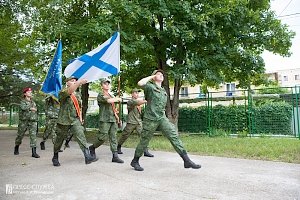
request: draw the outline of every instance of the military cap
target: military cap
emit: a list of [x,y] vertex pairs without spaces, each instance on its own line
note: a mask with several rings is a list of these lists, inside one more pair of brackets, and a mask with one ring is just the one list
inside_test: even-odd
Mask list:
[[110,79],[106,77],[107,78],[102,78],[101,80],[101,84],[105,83],[106,82],[111,83],[111,80]]
[[77,82],[78,78],[74,76],[71,76],[66,78],[66,82],[71,81],[69,80],[75,79]]
[[156,73],[161,72],[163,75],[164,73],[164,71],[160,69],[156,70],[154,70],[151,75],[155,75]]
[[28,87],[23,89],[23,93],[25,93],[29,91],[32,91],[32,88]]
[[141,92],[141,90],[136,88],[135,88],[131,90],[131,93],[137,92]]

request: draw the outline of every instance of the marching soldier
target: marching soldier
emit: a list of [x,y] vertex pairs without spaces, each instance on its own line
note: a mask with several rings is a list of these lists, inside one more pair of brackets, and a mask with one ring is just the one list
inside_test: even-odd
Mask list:
[[55,132],[59,109],[59,102],[51,96],[47,96],[45,100],[45,107],[46,123],[46,127],[43,136],[43,140],[40,144],[41,150],[45,150],[45,143],[51,134],[52,136],[52,140],[53,144],[54,144],[56,136]]
[[54,146],[54,155],[52,161],[54,166],[60,166],[58,158],[58,153],[62,146],[64,139],[70,130],[75,137],[84,155],[86,165],[96,161],[99,159],[94,158],[90,155],[87,142],[85,136],[84,132],[83,121],[81,111],[81,96],[75,92],[78,87],[87,82],[86,78],[79,80],[75,77],[72,76],[66,79],[67,87],[60,91],[59,97],[60,107],[58,115],[56,131],[56,138]]
[[[123,143],[127,140],[130,134],[135,130],[136,130],[139,135],[141,135],[142,127],[141,111],[141,107],[144,103],[148,102],[147,101],[143,99],[139,99],[139,94],[140,90],[134,88],[131,92],[132,98],[127,103],[128,114],[127,117],[127,123],[118,141],[118,145],[117,148],[118,154],[123,154],[122,150],[121,152],[121,147]],[[144,152],[144,156],[149,157],[153,157],[155,156],[150,153],[149,152],[147,147]]]
[[30,146],[32,149],[32,157],[37,158],[41,157],[36,153],[36,143],[37,123],[38,118],[37,113],[37,107],[35,103],[32,99],[32,89],[30,88],[24,88],[23,91],[23,98],[20,103],[19,119],[18,132],[15,141],[14,155],[18,155],[19,153],[19,146],[21,145],[24,135],[27,130],[29,131],[30,139]]
[[153,134],[158,127],[162,132],[168,139],[171,143],[173,147],[176,151],[183,159],[185,168],[192,168],[197,169],[201,167],[190,160],[185,149],[184,148],[182,142],[179,138],[175,128],[173,124],[169,121],[165,114],[165,109],[167,101],[167,94],[165,90],[161,85],[164,79],[163,70],[155,70],[152,75],[142,79],[137,84],[144,89],[145,100],[147,100],[147,104],[145,110],[143,121],[143,128],[140,141],[136,148],[133,160],[132,159],[131,165],[135,170],[140,171],[144,170],[139,163],[139,159],[142,155],[144,151],[148,146],[149,142],[153,136]]
[[116,97],[109,93],[111,87],[110,83],[112,82],[109,79],[105,78],[101,80],[101,84],[102,90],[98,95],[97,99],[99,107],[99,115],[100,121],[99,126],[99,130],[97,134],[97,138],[91,146],[89,147],[91,155],[95,158],[96,158],[96,156],[95,149],[102,145],[107,139],[107,137],[109,138],[110,146],[110,148],[112,152],[112,162],[120,163],[124,163],[125,162],[118,157],[117,148],[117,143],[116,134],[118,126],[119,123],[120,125],[120,120],[118,116],[118,111],[117,111],[114,103],[116,102],[120,102],[122,98]]

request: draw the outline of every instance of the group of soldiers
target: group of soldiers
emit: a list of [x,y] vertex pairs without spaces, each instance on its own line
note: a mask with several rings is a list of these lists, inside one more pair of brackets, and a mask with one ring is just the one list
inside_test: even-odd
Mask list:
[[[70,140],[70,134],[74,136],[82,151],[85,159],[85,163],[89,164],[98,160],[96,153],[96,149],[109,139],[110,148],[112,155],[112,162],[119,163],[125,163],[120,159],[118,154],[123,154],[121,147],[133,131],[137,131],[140,136],[140,140],[135,150],[134,157],[130,164],[136,171],[141,171],[145,170],[139,165],[139,160],[142,155],[149,157],[154,157],[148,150],[148,145],[158,127],[171,143],[175,150],[183,159],[185,168],[199,169],[201,166],[191,161],[178,135],[174,126],[168,119],[165,113],[165,109],[167,101],[167,94],[162,85],[164,78],[164,72],[161,70],[155,70],[151,75],[140,80],[138,84],[144,91],[145,99],[138,98],[140,90],[134,88],[131,93],[132,97],[127,103],[128,112],[127,123],[118,141],[117,138],[117,131],[120,121],[115,103],[121,103],[121,97],[116,97],[110,93],[111,85],[111,80],[107,78],[101,79],[101,90],[97,98],[99,109],[99,128],[95,139],[89,147],[85,136],[81,108],[81,97],[76,91],[79,86],[87,83],[87,79],[79,79],[73,76],[66,79],[66,87],[60,91],[58,101],[50,97],[46,98],[46,107],[47,125],[44,133],[42,142],[40,144],[42,150],[45,150],[45,143],[51,133],[54,146],[54,154],[52,160],[53,166],[60,166],[59,157],[63,143],[65,139]],[[25,88],[23,91],[24,98],[21,102],[18,132],[15,142],[14,154],[18,156],[20,143],[27,129],[29,130],[30,140],[30,145],[32,149],[32,157],[37,158],[41,157],[36,152],[37,107],[32,98],[32,88]],[[141,117],[141,106],[145,104],[143,119]]]

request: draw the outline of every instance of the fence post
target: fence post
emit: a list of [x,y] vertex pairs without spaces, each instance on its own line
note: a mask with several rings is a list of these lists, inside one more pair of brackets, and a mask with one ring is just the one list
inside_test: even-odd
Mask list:
[[[297,123],[297,132],[299,140],[300,140],[300,129],[299,131],[300,127],[300,124],[299,119],[300,121],[299,116],[299,94],[300,86],[295,86],[296,100],[296,120],[295,120]],[[293,109],[294,111],[294,108]]]
[[9,127],[13,126],[12,125],[12,114],[13,112],[12,111],[13,107],[11,103],[10,108],[10,112],[9,123]]
[[253,119],[252,119],[253,117],[252,102],[253,104],[252,100],[252,96],[251,87],[248,87],[248,129],[250,137],[252,137],[253,131],[252,132],[253,128]]
[[208,116],[207,114],[208,118],[207,120],[208,122],[208,132],[209,136],[211,136],[212,130],[211,118],[212,106],[212,98],[210,92],[207,93],[208,97],[207,99],[208,99],[207,105],[208,103]]

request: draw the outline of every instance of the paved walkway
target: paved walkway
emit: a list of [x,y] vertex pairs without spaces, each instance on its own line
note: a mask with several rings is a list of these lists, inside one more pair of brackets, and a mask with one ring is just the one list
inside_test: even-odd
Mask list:
[[168,152],[150,151],[156,156],[152,158],[141,157],[141,164],[146,170],[142,172],[134,171],[129,165],[135,149],[124,148],[124,154],[120,157],[126,162],[123,164],[111,163],[111,153],[108,147],[104,146],[97,149],[98,161],[85,166],[83,156],[76,141],[70,143],[71,148],[60,154],[61,167],[53,167],[51,160],[53,154],[51,141],[47,141],[45,151],[37,150],[41,158],[37,159],[31,157],[31,151],[29,147],[29,138],[24,136],[23,143],[20,147],[20,156],[13,155],[14,141],[16,134],[15,130],[6,131],[0,130],[0,199],[22,200],[27,199],[59,199],[64,200],[68,199],[111,200],[137,200],[141,199],[168,200],[178,199],[182,200],[205,199],[239,199],[243,200],[254,199],[300,200],[300,165],[287,163],[203,156],[189,155],[195,162],[201,164],[203,168],[196,170],[183,168],[183,162],[177,154]]

